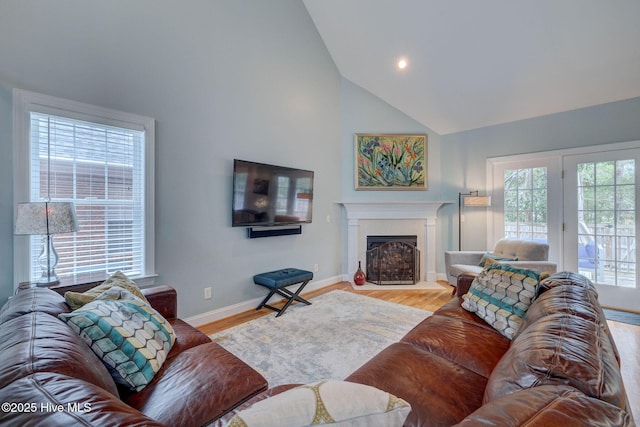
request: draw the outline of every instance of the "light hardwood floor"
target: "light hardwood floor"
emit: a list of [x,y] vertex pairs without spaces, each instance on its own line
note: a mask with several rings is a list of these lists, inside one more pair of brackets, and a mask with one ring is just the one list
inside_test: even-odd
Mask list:
[[[637,359],[640,352],[640,326],[636,326],[618,322],[608,321],[621,357],[621,368],[626,390],[636,423],[640,420],[640,364]],[[355,291],[348,282],[342,282],[302,294],[305,298],[309,299],[333,290],[340,290],[354,292],[392,302],[431,311],[436,310],[451,299],[452,287],[446,282],[441,282],[442,290],[393,290]],[[273,312],[267,309],[263,309],[259,311],[251,310],[199,327],[201,331],[209,335]],[[273,306],[279,306],[276,302]]]

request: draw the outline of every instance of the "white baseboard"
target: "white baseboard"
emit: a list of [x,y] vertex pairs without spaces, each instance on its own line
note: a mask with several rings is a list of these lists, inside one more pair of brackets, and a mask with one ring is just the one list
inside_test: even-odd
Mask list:
[[[222,319],[256,308],[264,298],[266,295],[264,296],[235,304],[225,307],[183,319],[182,320],[195,327],[201,326]],[[322,288],[336,283],[342,281],[341,276],[336,276],[321,280],[312,280],[304,289],[301,295],[304,295],[306,292]]]
[[447,282],[448,282],[448,278],[446,274],[444,273],[437,273],[437,280],[441,280]]

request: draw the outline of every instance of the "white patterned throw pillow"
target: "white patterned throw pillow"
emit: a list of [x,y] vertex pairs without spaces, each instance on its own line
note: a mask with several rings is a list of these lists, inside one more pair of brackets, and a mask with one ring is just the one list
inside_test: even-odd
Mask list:
[[105,365],[110,372],[115,382],[124,385],[134,391],[139,391],[145,387],[160,369],[175,341],[175,333],[170,324],[155,310],[148,304],[126,290],[116,286],[106,291],[91,302],[72,312],[59,314],[59,318],[66,322],[89,346]]
[[296,427],[317,425],[332,426],[355,426],[359,427],[380,426],[402,426],[412,408],[407,402],[388,393],[371,386],[343,381],[327,380],[297,387],[258,402],[238,413],[227,423],[226,427]]
[[463,296],[462,308],[474,313],[510,340],[519,329],[526,312],[538,293],[540,278],[540,271],[534,270],[515,268],[507,264],[491,264],[475,278],[467,294]]

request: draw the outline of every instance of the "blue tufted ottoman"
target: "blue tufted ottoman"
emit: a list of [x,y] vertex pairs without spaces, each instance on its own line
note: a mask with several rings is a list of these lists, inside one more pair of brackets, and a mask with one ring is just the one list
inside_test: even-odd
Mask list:
[[[263,306],[277,312],[276,318],[282,315],[289,306],[295,301],[303,303],[311,306],[310,302],[299,296],[299,294],[303,289],[313,278],[313,273],[309,271],[291,268],[284,269],[258,274],[253,277],[254,283],[258,285],[263,286],[270,289],[270,292],[255,310],[260,310]],[[287,299],[285,305],[280,309],[267,304],[268,301],[276,292]],[[302,283],[294,293],[285,287],[297,284]]]

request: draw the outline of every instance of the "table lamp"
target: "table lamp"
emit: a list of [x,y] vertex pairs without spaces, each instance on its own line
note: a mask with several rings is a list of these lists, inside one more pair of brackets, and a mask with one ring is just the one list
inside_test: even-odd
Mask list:
[[42,272],[41,279],[37,282],[37,286],[45,286],[59,283],[55,268],[58,262],[58,255],[54,247],[52,235],[78,231],[79,227],[77,222],[74,204],[69,202],[31,202],[31,203],[18,203],[15,231],[15,235],[43,235],[42,252],[38,257]]

